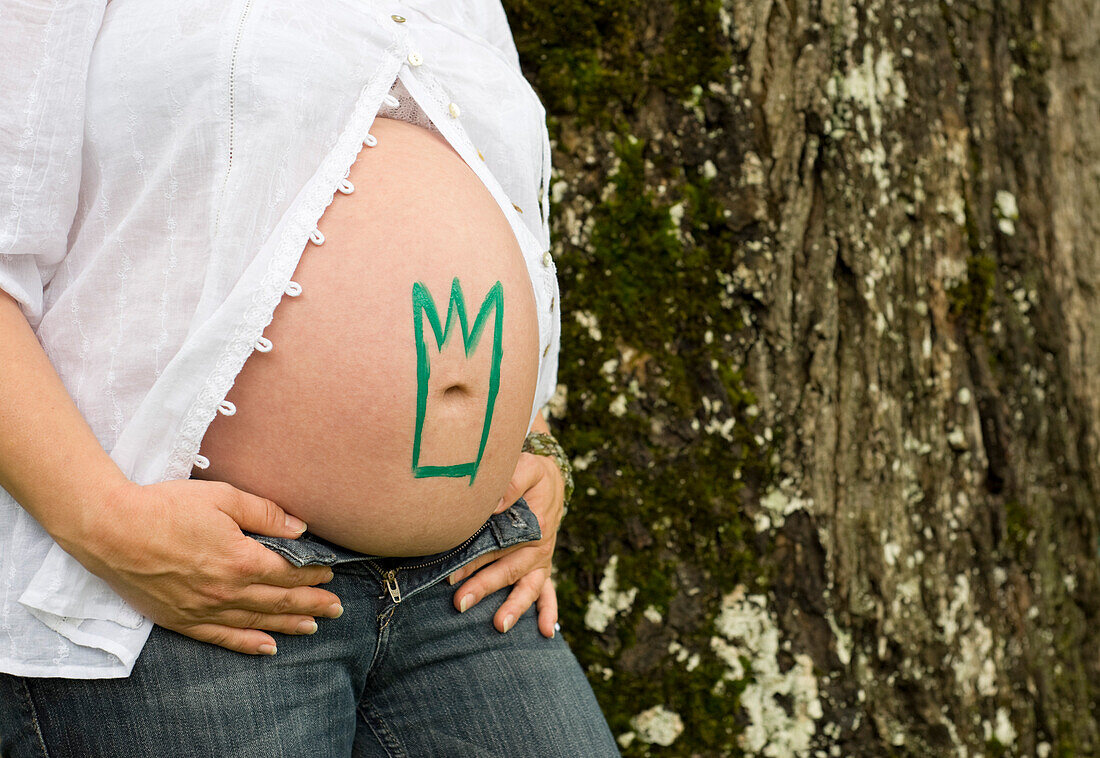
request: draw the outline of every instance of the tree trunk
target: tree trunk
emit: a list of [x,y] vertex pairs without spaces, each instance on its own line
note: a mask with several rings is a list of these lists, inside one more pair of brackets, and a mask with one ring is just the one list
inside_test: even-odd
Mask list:
[[547,107],[554,149],[553,229],[562,295],[562,359],[552,425],[575,458],[577,491],[560,537],[557,565],[563,631],[587,671],[625,755],[1079,756],[1100,754],[1100,528],[1100,10],[1092,0],[920,0],[892,5],[868,1],[571,0],[557,3],[505,0],[526,74]]

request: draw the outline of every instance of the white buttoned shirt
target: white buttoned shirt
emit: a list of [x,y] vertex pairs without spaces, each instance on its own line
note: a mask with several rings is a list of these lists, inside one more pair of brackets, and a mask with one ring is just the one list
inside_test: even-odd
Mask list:
[[[542,103],[522,75],[508,23],[498,0],[323,0],[43,0],[29,4],[0,0],[0,288],[15,297],[82,415],[123,473],[139,484],[189,477],[202,438],[250,353],[271,345],[262,335],[283,295],[298,292],[291,276],[325,209],[341,188],[378,115],[408,120],[440,133],[485,184],[507,218],[524,254],[538,310],[540,362],[531,420],[555,389],[560,328],[556,272],[549,249],[550,148]],[[64,551],[8,493],[0,489],[0,671],[18,675],[103,678],[128,676],[153,624]]]

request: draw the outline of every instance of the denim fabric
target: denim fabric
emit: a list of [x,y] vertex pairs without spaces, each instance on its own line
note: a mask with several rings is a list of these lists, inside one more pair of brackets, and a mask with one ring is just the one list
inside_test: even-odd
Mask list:
[[[595,758],[620,755],[586,678],[561,634],[547,640],[538,630],[534,605],[503,635],[494,630],[491,619],[511,588],[501,589],[462,614],[455,610],[446,575],[485,552],[541,538],[537,519],[522,499],[493,518],[467,543],[451,551],[418,558],[376,558],[346,550],[307,533],[297,540],[253,536],[297,565],[333,565],[334,579],[324,586],[340,596],[346,612],[338,619],[318,619],[319,631],[311,636],[274,635],[279,645],[276,657],[249,656],[199,642],[156,625],[129,678],[93,680],[0,676],[0,752],[5,758],[118,756],[148,758],[211,756],[239,758],[329,756],[479,756]],[[387,590],[384,575],[391,571],[400,591],[400,602]]]

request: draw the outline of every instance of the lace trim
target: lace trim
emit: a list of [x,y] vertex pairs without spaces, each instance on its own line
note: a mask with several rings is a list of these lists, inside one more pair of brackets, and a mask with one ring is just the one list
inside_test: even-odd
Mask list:
[[291,215],[261,281],[233,334],[220,355],[215,367],[184,416],[176,440],[171,449],[162,479],[187,478],[200,448],[202,437],[217,413],[217,409],[270,321],[305,248],[308,237],[333,199],[340,180],[345,177],[363,146],[365,136],[402,64],[403,41],[396,37],[386,51],[386,59],[392,65],[380,67],[364,87],[350,119],[333,150],[325,158],[301,200],[289,211]]
[[399,76],[393,84],[390,90],[390,95],[396,97],[399,103],[397,107],[384,114],[379,114],[385,117],[403,121],[416,125],[438,134],[439,130],[416,100],[412,97]]

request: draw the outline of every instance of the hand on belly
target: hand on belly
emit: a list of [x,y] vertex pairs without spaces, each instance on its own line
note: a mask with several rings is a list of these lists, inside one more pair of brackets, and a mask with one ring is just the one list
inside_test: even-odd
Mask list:
[[538,367],[538,325],[531,285],[518,243],[500,208],[473,172],[440,136],[406,122],[378,119],[372,129],[378,145],[363,148],[348,177],[356,189],[350,195],[337,194],[318,224],[326,239],[321,246],[308,243],[292,279],[303,287],[300,296],[282,300],[264,334],[275,347],[251,355],[227,397],[238,409],[233,416],[218,416],[208,429],[200,450],[212,465],[195,476],[221,480],[272,500],[307,522],[313,533],[361,552],[383,555],[427,555],[459,544],[492,514],[518,460],[532,405]]

